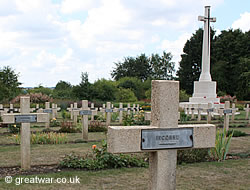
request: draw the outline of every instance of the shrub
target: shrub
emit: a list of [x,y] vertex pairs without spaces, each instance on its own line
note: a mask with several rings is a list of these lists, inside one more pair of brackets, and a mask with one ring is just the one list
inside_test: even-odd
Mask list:
[[97,148],[95,144],[92,147],[92,153],[88,154],[84,157],[77,156],[77,155],[73,153],[65,156],[61,162],[60,160],[59,166],[65,168],[80,168],[90,170],[111,169],[111,168],[132,167],[146,167],[148,164],[142,159],[133,156],[121,154],[119,155],[115,155],[107,152],[107,145],[105,141],[103,141],[101,148]]
[[76,126],[74,126],[72,122],[67,121],[63,121],[61,124],[61,127],[58,131],[58,132],[63,133],[74,133],[81,132],[81,130]]
[[134,93],[131,89],[127,88],[129,89],[123,88],[118,88],[118,90],[116,94],[116,100],[119,102],[133,102],[137,101],[137,99]]
[[184,111],[181,111],[180,114],[180,119],[181,123],[191,120],[191,116],[187,116]]
[[116,121],[118,119],[119,113],[115,112],[116,113],[112,113],[111,117],[111,121]]
[[22,125],[18,124],[8,124],[8,132],[13,133],[11,134],[16,134],[20,132],[20,126]]
[[178,150],[177,155],[177,162],[178,164],[185,163],[192,163],[206,161],[209,159],[209,150],[211,149],[187,149],[185,150]]
[[240,104],[236,104],[236,108],[240,109],[239,110],[239,111],[243,111],[244,109],[244,105]]
[[226,101],[230,101],[230,103],[232,103],[236,101],[237,100],[235,95],[234,97],[233,95],[233,97],[229,95],[226,95],[219,97],[220,98],[220,102],[223,103]]
[[123,125],[126,126],[131,126],[133,123],[133,115],[129,114],[125,114],[127,113],[123,114],[123,118],[122,122],[123,120]]
[[53,118],[50,122],[50,127],[56,127],[60,126],[60,122],[58,122],[56,118]]
[[[60,133],[55,133],[51,132],[49,133],[39,133],[31,134],[31,144],[63,144],[67,143],[67,135]],[[12,138],[15,142],[16,144],[20,144],[20,136],[18,133],[17,135],[13,135]]]
[[70,119],[71,117],[71,116],[70,112],[65,111],[67,110],[62,110],[61,113],[63,120]]
[[179,101],[181,102],[185,102],[189,101],[189,99],[190,95],[187,94],[185,90],[180,90],[179,93]]
[[100,121],[92,121],[91,120],[90,125],[88,128],[88,132],[107,132],[107,128],[106,127],[102,125]]
[[227,132],[225,128],[221,133],[218,131],[217,130],[216,137],[215,147],[210,150],[209,153],[211,158],[215,160],[220,161],[225,160],[229,149],[231,140],[233,135],[233,131],[229,136],[227,136]]
[[145,121],[145,117],[144,112],[142,109],[138,114],[134,115],[133,125],[149,125],[150,123],[150,121]]
[[227,136],[231,135],[232,133],[233,135],[233,137],[237,137],[246,136],[248,135],[244,132],[237,130],[228,130],[227,132]]
[[[31,97],[30,98],[31,103],[39,103],[52,102],[53,100],[52,98],[47,95],[40,92],[41,93],[31,93],[26,95]],[[19,103],[20,101],[20,97],[24,95],[20,95],[16,97],[10,102],[13,103]]]

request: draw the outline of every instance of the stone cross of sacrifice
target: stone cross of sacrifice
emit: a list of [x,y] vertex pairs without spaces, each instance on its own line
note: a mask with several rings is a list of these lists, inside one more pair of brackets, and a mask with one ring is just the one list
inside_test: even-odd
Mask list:
[[204,23],[203,43],[202,61],[202,69],[199,81],[211,81],[210,68],[210,22],[216,22],[216,18],[212,17],[210,17],[210,6],[205,6],[205,16],[199,16],[198,19],[199,21],[203,21]]
[[112,153],[126,153],[149,152],[149,171],[150,169],[149,186],[149,190],[172,190],[176,189],[176,175],[177,153],[177,149],[208,148],[215,146],[216,127],[211,124],[179,125],[178,124],[179,92],[179,82],[175,81],[170,81],[156,80],[152,82],[152,93],[151,104],[152,108],[151,117],[151,126],[109,126],[107,138],[108,151]]
[[48,114],[46,113],[30,113],[30,97],[26,96],[22,96],[21,98],[20,96],[20,105],[21,113],[8,114],[4,114],[3,117],[3,123],[7,123],[12,124],[17,123],[21,123],[21,146],[21,168],[25,170],[29,170],[30,168],[30,123],[44,123],[48,122],[49,118]]

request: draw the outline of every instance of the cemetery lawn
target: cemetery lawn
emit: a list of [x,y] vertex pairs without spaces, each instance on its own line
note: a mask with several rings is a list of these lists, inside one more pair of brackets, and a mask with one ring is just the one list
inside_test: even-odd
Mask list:
[[[97,171],[64,170],[58,173],[54,173],[31,175],[16,176],[12,178],[21,177],[32,178],[36,177],[43,178],[68,178],[77,176],[80,180],[80,184],[28,184],[16,185],[13,183],[9,184],[5,183],[3,178],[0,178],[0,189],[21,189],[25,190],[52,189],[84,189],[88,190],[93,189],[103,189],[128,190],[132,189],[141,190],[147,189],[148,179],[149,175],[148,168],[123,168],[121,169],[116,169]],[[193,189],[212,190],[243,189],[249,189],[250,185],[250,159],[241,159],[237,160],[228,160],[221,162],[206,162],[191,164],[177,165],[177,190],[189,190]]]

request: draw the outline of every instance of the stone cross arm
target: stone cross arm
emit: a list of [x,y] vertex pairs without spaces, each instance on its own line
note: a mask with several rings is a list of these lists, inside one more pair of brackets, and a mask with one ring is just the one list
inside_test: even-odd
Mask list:
[[[205,21],[209,18],[202,16],[198,16],[198,20],[201,21]],[[216,22],[216,18],[214,17],[210,17],[209,20],[211,22]]]
[[[151,126],[109,126],[108,131],[107,141],[108,147],[108,152],[115,153],[125,153],[148,152],[152,152],[165,148],[161,148],[152,150],[142,150],[142,141],[145,141],[142,137],[142,131],[145,130],[152,130],[152,131],[160,129],[162,130],[162,128]],[[188,148],[210,148],[215,146],[216,129],[215,125],[209,124],[196,124],[192,125],[178,125],[178,128],[168,128],[163,130],[170,130],[172,129],[177,131],[184,129],[192,129],[192,136],[188,135],[192,142],[192,146]],[[166,135],[158,137],[163,142],[166,140]],[[182,137],[179,137],[174,140],[176,141],[182,141]],[[172,149],[177,149],[174,144]],[[163,147],[167,144],[162,144]],[[175,138],[175,135],[172,136]],[[184,148],[179,148],[182,149]]]
[[26,113],[28,114],[21,113],[18,113],[14,114],[4,114],[3,117],[3,123],[7,123],[11,124],[16,123],[46,123],[48,120],[48,114],[46,113]]

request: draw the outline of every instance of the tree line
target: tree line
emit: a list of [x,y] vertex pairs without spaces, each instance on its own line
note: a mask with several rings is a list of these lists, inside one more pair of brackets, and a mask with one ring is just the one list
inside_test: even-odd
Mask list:
[[[191,95],[193,91],[193,81],[198,81],[201,71],[202,45],[203,29],[198,29],[187,41],[184,46],[179,69],[175,72],[175,64],[172,60],[172,56],[170,52],[163,51],[163,55],[155,54],[148,56],[144,54],[134,57],[129,56],[116,63],[111,73],[113,80],[99,79],[93,83],[89,83],[88,73],[82,71],[81,78],[81,82],[77,85],[72,85],[68,82],[62,80],[57,83],[54,89],[51,89],[41,86],[30,89],[25,92],[18,87],[22,84],[18,80],[18,75],[9,66],[0,68],[0,101],[9,100],[21,93],[36,93],[40,92],[54,98],[63,99],[72,99],[77,100],[86,99],[90,100],[131,102],[144,99],[149,99],[151,95],[151,80],[179,80],[180,84],[181,94],[187,95]],[[217,37],[215,31],[211,28],[211,74],[213,81],[217,81],[217,93],[219,96],[226,95],[236,96],[240,100],[250,100],[250,31],[244,33],[240,30],[233,30],[231,29],[222,31]]]

